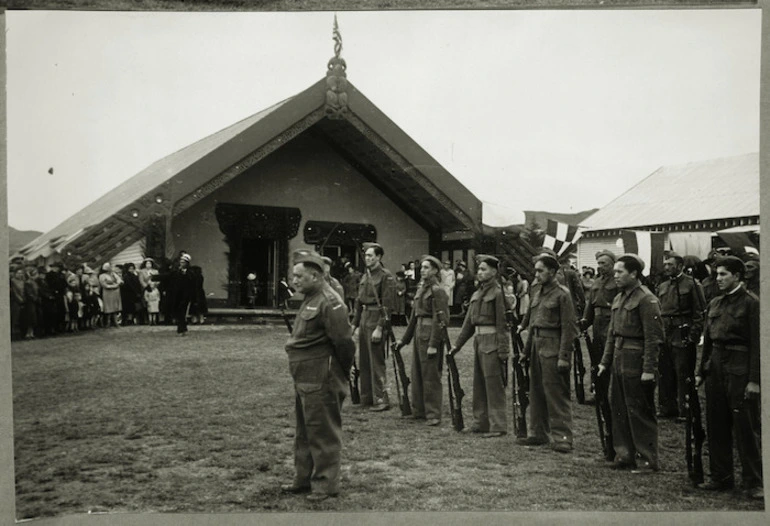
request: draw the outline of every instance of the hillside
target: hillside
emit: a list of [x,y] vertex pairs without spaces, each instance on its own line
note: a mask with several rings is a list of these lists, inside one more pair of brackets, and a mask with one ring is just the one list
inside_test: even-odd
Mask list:
[[33,231],[23,231],[17,230],[10,226],[8,227],[9,235],[9,256],[14,254],[18,250],[42,234],[41,232]]

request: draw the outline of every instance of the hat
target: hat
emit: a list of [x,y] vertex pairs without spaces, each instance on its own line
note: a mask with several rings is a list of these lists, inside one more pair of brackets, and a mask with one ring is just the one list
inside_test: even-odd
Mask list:
[[318,268],[318,270],[323,271],[324,262],[321,255],[314,251],[306,249],[298,249],[293,252],[292,259],[295,264],[303,263],[312,265]]
[[249,273],[246,278],[248,280],[254,280],[256,279],[256,275],[253,273]]
[[476,257],[477,266],[482,263],[487,263],[491,267],[498,269],[499,265],[499,261],[496,257],[489,255],[482,254],[478,254]]
[[437,258],[433,256],[429,255],[423,255],[420,259],[420,263],[421,263],[427,260],[428,261],[434,266],[438,269],[442,269],[442,264],[440,260]]
[[[110,267],[110,263],[108,262],[106,262],[101,266],[101,270],[103,271],[107,270]],[[53,264],[52,265],[53,267]]]
[[83,270],[84,274],[93,274],[95,271],[86,264],[83,265]]
[[332,259],[326,256],[322,256],[321,258],[323,262],[327,265],[332,266],[333,262]]
[[377,248],[384,253],[384,250],[380,244],[373,242],[366,242],[362,244],[362,246],[364,251],[368,250],[370,248]]
[[631,253],[627,253],[622,255],[617,259],[619,260],[623,258],[629,258],[629,257],[635,260],[640,266],[640,273],[645,267],[645,262],[637,254]]
[[466,265],[465,261],[459,260],[461,261],[458,261],[457,265],[463,267],[467,268],[467,263]]
[[538,251],[539,254],[547,254],[557,259],[558,259],[557,253],[552,249],[547,247],[540,247]]
[[545,260],[552,262],[552,265],[549,266],[550,268],[558,270],[559,262],[553,251],[544,251],[533,259],[534,262],[543,261],[545,265]]
[[147,257],[143,259],[142,264],[143,265],[147,262],[149,261],[153,263],[154,263],[154,259],[150,257]]
[[605,256],[610,258],[613,262],[616,260],[616,255],[612,252],[608,250],[604,249],[604,250],[597,251],[595,255],[595,259],[598,260],[601,256]]
[[684,259],[681,255],[676,252],[672,251],[670,251],[665,255],[665,259],[671,259],[671,258],[675,259],[680,263],[684,264]]
[[188,264],[191,260],[191,256],[189,254],[185,253],[180,256],[181,261],[182,260],[184,260],[188,262]]
[[348,261],[344,264],[344,268],[347,269],[347,268],[352,267],[352,263]]
[[739,258],[735,256],[724,256],[717,259],[716,264],[718,266],[724,266],[730,273],[734,274],[739,271],[743,275],[745,275],[746,266],[744,262]]

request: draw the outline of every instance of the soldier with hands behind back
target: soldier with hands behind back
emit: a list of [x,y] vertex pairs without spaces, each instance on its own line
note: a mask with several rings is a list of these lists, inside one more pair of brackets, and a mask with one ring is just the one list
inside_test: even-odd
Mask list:
[[297,315],[291,336],[285,346],[295,389],[296,425],[294,449],[296,470],[293,483],[282,487],[282,491],[290,493],[309,493],[308,500],[319,501],[339,494],[341,441],[342,435],[341,410],[346,391],[347,379],[355,352],[355,346],[348,321],[347,310],[338,294],[332,291],[324,277],[323,261],[317,253],[307,250],[297,250],[293,256],[293,287],[305,295]]

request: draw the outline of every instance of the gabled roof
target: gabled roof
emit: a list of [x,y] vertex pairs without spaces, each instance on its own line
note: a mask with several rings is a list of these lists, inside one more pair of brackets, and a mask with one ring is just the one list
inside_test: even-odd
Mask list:
[[[216,184],[222,184],[248,167],[249,158],[258,150],[269,153],[300,133],[308,130],[324,139],[412,217],[440,231],[481,230],[481,202],[350,83],[347,87],[347,111],[342,119],[331,120],[324,115],[327,87],[326,79],[322,79],[304,91],[200,140],[154,163],[21,249],[18,254],[28,259],[47,256],[68,246],[81,247],[92,239],[111,239],[119,243],[140,235],[140,220],[134,221],[130,213],[138,204],[152,205],[153,197],[162,194],[164,205],[175,215],[201,197]],[[86,258],[90,263],[108,259],[106,252]]]
[[582,221],[580,225],[592,230],[607,230],[679,223],[706,220],[758,216],[760,211],[759,196],[759,154],[755,152],[742,155],[660,168],[604,207]]

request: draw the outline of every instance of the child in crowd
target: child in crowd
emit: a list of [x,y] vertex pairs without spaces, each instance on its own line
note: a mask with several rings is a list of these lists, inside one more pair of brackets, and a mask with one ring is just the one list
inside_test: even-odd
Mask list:
[[66,332],[77,332],[77,313],[78,307],[72,289],[68,288],[65,292],[63,300],[65,305],[65,326]]
[[75,314],[76,319],[75,324],[76,331],[83,330],[85,329],[84,321],[85,313],[85,304],[83,300],[82,293],[78,291],[74,293],[74,305],[76,305]]
[[160,292],[156,281],[150,281],[144,292],[144,299],[147,306],[147,311],[150,325],[158,325],[158,317],[160,301]]
[[89,283],[86,301],[88,314],[90,318],[89,324],[89,328],[95,328],[100,326],[102,312],[99,294],[99,285],[95,284]]

